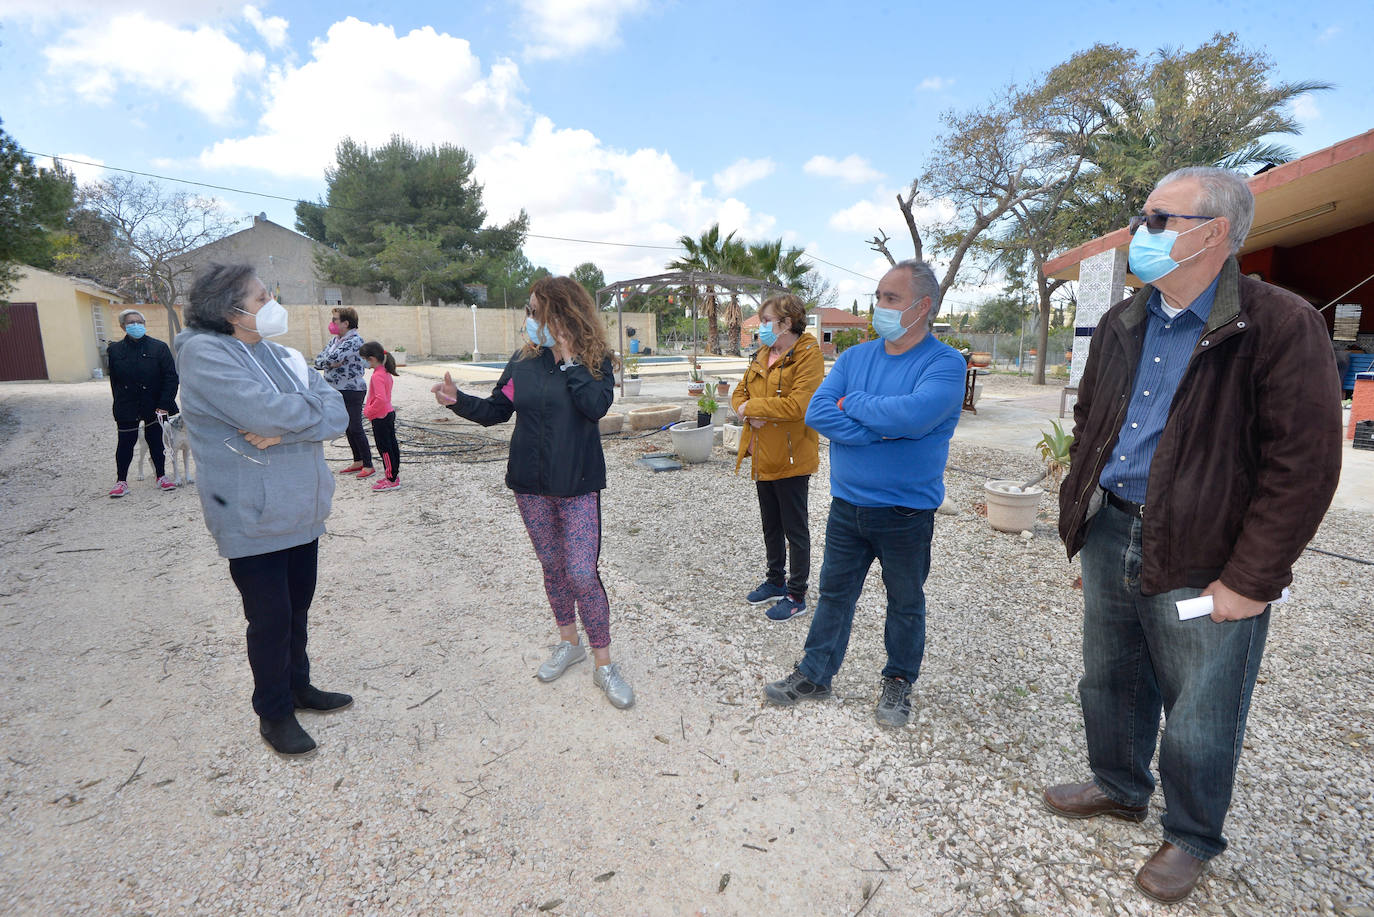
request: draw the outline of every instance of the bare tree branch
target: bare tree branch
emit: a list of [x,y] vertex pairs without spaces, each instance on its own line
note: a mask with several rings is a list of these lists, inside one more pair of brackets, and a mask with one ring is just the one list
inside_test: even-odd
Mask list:
[[866,240],[869,244],[871,249],[882,254],[888,261],[890,265],[895,266],[897,262],[886,247],[886,243],[890,238],[880,227],[877,234],[870,240]]

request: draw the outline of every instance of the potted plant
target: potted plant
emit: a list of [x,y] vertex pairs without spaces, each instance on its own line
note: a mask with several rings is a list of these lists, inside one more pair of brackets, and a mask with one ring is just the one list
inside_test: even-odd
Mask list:
[[1057,489],[1070,464],[1070,450],[1074,441],[1072,433],[1066,432],[1057,421],[1052,421],[1053,432],[1045,432],[1036,447],[1047,465],[1047,476],[1052,484],[1052,489]]
[[712,418],[718,407],[717,401],[709,394],[702,394],[697,400],[698,411],[697,416],[698,426],[708,426],[712,425]]
[[689,373],[688,392],[689,396],[698,397],[703,394],[705,387],[701,371],[696,365],[693,365]]
[[730,392],[730,385],[728,381],[721,377],[716,377],[716,393],[718,398],[724,398],[729,396]]
[[392,349],[392,355],[397,366],[404,366],[407,364],[406,353],[406,347],[403,345],[398,345]]
[[624,375],[622,382],[623,391],[626,396],[636,395],[640,393],[641,382],[639,374],[640,366],[640,357],[631,355],[623,361]]

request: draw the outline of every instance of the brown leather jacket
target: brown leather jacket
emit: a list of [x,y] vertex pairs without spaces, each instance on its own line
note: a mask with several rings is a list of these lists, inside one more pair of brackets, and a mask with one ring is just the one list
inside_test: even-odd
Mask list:
[[[1149,596],[1184,586],[1203,588],[1216,579],[1243,596],[1262,601],[1273,599],[1292,581],[1292,566],[1316,531],[1330,503],[1339,478],[1342,451],[1339,383],[1324,320],[1305,300],[1274,286],[1241,275],[1234,257],[1223,266],[1210,318],[1181,380],[1150,467],[1143,521],[1141,591]],[[1131,298],[1112,307],[1095,329],[1075,408],[1072,462],[1060,491],[1060,533],[1071,558],[1082,547],[1089,518],[1102,504],[1098,479],[1117,439],[1141,351],[1151,287],[1146,286]]]
[[768,347],[761,347],[755,354],[743,378],[732,393],[732,406],[736,411],[748,400],[750,417],[764,420],[764,425],[756,430],[745,420],[736,463],[737,472],[745,455],[750,455],[753,480],[768,481],[816,473],[819,466],[819,434],[803,422],[812,397],[824,377],[824,362],[816,337],[805,331],[785,355],[770,367],[768,363]]

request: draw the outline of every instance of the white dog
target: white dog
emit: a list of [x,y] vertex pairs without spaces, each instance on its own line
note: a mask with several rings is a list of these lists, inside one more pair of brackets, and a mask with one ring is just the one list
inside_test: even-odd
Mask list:
[[[191,472],[190,447],[185,423],[180,413],[167,416],[160,416],[158,421],[162,429],[164,450],[164,455],[170,458],[169,478],[179,485],[195,482]],[[144,464],[147,453],[146,440],[140,436],[137,480],[145,480]],[[181,461],[178,467],[178,455]]]

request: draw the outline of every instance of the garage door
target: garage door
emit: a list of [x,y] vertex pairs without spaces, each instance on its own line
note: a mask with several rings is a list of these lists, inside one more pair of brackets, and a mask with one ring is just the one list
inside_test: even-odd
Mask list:
[[32,303],[12,303],[0,307],[0,381],[23,381],[48,379],[36,304]]

